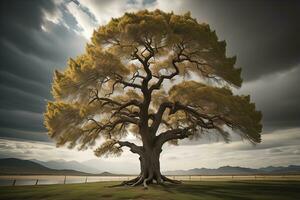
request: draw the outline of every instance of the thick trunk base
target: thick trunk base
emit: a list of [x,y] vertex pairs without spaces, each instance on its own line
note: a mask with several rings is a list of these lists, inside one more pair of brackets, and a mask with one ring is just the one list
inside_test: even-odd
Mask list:
[[149,184],[155,184],[164,185],[162,184],[169,182],[167,183],[177,184],[181,184],[181,181],[170,179],[163,175],[159,175],[161,176],[159,178],[149,177],[145,177],[140,175],[140,176],[137,177],[133,179],[128,181],[125,181],[119,185],[122,186],[136,186],[143,185],[145,189],[147,189]]
[[151,151],[151,152],[140,157],[141,171],[140,175],[137,177],[133,179],[128,181],[124,181],[121,185],[135,186],[142,185],[146,188],[147,188],[149,184],[153,184],[154,183],[162,185],[166,182],[172,183],[175,184],[180,184],[181,182],[176,180],[170,179],[165,176],[162,175],[160,171],[160,167],[159,158],[160,151]]

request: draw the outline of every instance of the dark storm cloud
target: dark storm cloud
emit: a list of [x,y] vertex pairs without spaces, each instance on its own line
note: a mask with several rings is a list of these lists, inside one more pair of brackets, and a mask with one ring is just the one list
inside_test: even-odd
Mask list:
[[263,118],[264,130],[287,127],[295,127],[300,125],[300,92],[297,88],[300,83],[300,25],[299,21],[300,17],[300,2],[293,0],[282,1],[276,0],[256,0],[252,1],[242,0],[233,0],[229,1],[215,0],[203,0],[197,1],[189,0],[182,3],[181,11],[191,10],[192,15],[200,21],[209,23],[221,40],[226,40],[227,44],[227,53],[230,55],[237,55],[237,66],[242,68],[242,76],[244,83],[241,93],[250,94],[253,102],[255,102],[259,110],[263,111]]
[[[26,54],[27,53],[22,52],[15,47],[8,43],[4,41],[0,41],[1,53],[0,57],[1,61],[1,72],[7,72],[31,81],[37,82],[39,84],[48,85],[51,80],[51,72],[50,68],[47,68],[46,62],[36,57],[31,56]],[[6,75],[1,75],[4,76]]]
[[[242,67],[242,75],[245,81],[241,93],[250,94],[259,109],[263,111],[265,127],[284,127],[299,126],[300,118],[300,90],[295,90],[295,85],[299,85],[300,61],[300,41],[299,31],[300,7],[298,1],[247,1],[243,0],[219,1],[204,0],[200,1],[182,1],[182,6],[176,11],[191,11],[192,15],[200,21],[208,22],[217,32],[218,37],[227,41],[228,55],[237,55],[238,59],[237,66]],[[0,20],[0,57],[1,61],[0,68],[0,137],[6,137],[23,138],[37,140],[45,140],[46,135],[38,133],[44,132],[42,114],[45,109],[46,99],[51,99],[50,91],[53,72],[55,68],[64,68],[67,58],[79,55],[84,49],[84,45],[88,41],[76,33],[84,30],[66,7],[67,1],[62,3],[40,0],[33,0],[23,1],[9,0],[0,2],[1,7]],[[50,21],[45,17],[45,13],[53,16],[60,15],[60,22]],[[91,19],[91,23],[95,21],[95,13],[85,11]],[[153,0],[143,1],[143,4],[155,4]],[[279,74],[287,74],[286,78],[280,78]],[[86,9],[83,2],[82,9]],[[128,1],[134,5],[134,1]],[[103,2],[102,7],[107,6]]]
[[7,138],[13,140],[23,140],[40,141],[49,142],[51,141],[49,137],[46,132],[41,132],[27,131],[23,131],[18,129],[4,128],[0,128],[1,136],[1,138]]
[[19,110],[32,111],[30,112],[42,113],[44,109],[45,100],[41,97],[28,93],[18,89],[0,85],[1,99],[0,98],[1,105],[0,103],[0,108],[10,110],[15,110],[15,109]]
[[300,103],[300,90],[297,88],[300,84],[300,64],[294,68],[290,70],[283,73],[277,73],[266,76],[259,80],[245,83],[241,90],[238,92],[245,94],[251,94],[252,101],[256,103],[257,108],[262,111],[263,115],[263,119],[265,130],[269,129],[273,129],[287,127],[299,127],[300,123]]
[[242,77],[247,81],[257,79],[264,75],[280,71],[284,71],[293,67],[300,62],[300,25],[299,21],[300,17],[300,2],[295,0],[279,1],[281,0],[256,0],[252,1],[248,0],[233,0],[229,1],[217,0],[202,0],[198,1],[184,1],[183,6],[184,10],[191,10],[193,16],[198,18],[201,21],[209,23],[216,31],[222,40],[225,39],[228,45],[229,54],[233,55],[237,55],[238,61],[238,66],[242,67]]
[[[1,110],[0,117],[0,126],[4,128],[18,129],[20,130],[41,132],[46,130],[43,126],[43,121],[42,114],[36,113],[32,113],[27,111],[13,110]],[[14,123],[17,122],[19,123]]]
[[[47,141],[46,131],[43,125],[43,118],[42,113],[45,111],[46,99],[51,99],[50,91],[53,72],[55,68],[63,68],[68,58],[73,57],[79,54],[83,51],[86,40],[73,30],[80,30],[75,25],[74,17],[66,10],[63,4],[58,4],[58,2],[38,0],[22,1],[14,1],[0,1],[1,8],[0,21],[1,28],[0,35],[0,57],[1,61],[0,68],[0,137],[8,137]],[[49,21],[45,14],[51,17],[61,16],[64,21]]]
[[50,99],[51,97],[50,98],[49,88],[44,85],[39,83],[35,81],[29,80],[6,71],[2,71],[0,74],[0,85],[4,85],[2,86],[17,88],[23,91],[46,99]]
[[31,54],[36,54],[46,59],[52,58],[57,59],[55,56],[56,52],[49,53],[49,48],[40,48],[45,47],[44,43],[48,41],[42,40],[46,38],[38,38],[40,37],[38,33],[42,31],[41,26],[44,21],[44,12],[53,13],[56,11],[55,5],[52,1],[48,1],[44,0],[38,1],[31,0],[29,1],[1,1],[1,18],[0,22],[1,28],[1,40],[9,43],[16,47],[22,51]]
[[[7,29],[15,29],[17,26],[26,27],[29,29],[34,29],[38,30],[41,28],[40,26],[43,20],[42,15],[43,17],[43,10],[47,10],[49,12],[54,12],[55,10],[55,5],[52,1],[44,0],[32,0],[28,1],[8,0],[4,0],[0,2],[1,8],[1,15],[0,13],[1,19],[1,26],[3,26]],[[7,30],[1,30],[9,34],[11,32],[7,32]],[[11,23],[6,23],[9,22]]]
[[278,131],[273,132],[269,134],[263,135],[262,138],[264,141],[263,143],[255,145],[256,146],[245,145],[235,146],[236,151],[237,150],[241,150],[262,149],[269,149],[270,151],[274,148],[276,149],[275,151],[279,152],[281,148],[279,147],[296,147],[298,150],[300,147],[300,134],[299,136],[300,130],[296,128],[294,129],[289,129]]

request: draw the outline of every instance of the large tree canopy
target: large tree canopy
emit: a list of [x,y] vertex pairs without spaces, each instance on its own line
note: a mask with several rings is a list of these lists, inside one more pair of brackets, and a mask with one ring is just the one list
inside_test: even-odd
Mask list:
[[[255,104],[250,102],[250,96],[235,96],[231,91],[232,87],[240,87],[242,82],[240,68],[235,68],[236,57],[226,57],[226,41],[219,41],[215,32],[211,30],[208,24],[198,22],[188,14],[178,15],[157,10],[151,12],[146,10],[135,13],[125,13],[123,17],[113,19],[107,24],[94,31],[91,41],[87,46],[85,54],[69,60],[67,67],[64,72],[55,71],[53,90],[54,101],[48,103],[45,121],[50,137],[54,139],[58,146],[67,145],[71,148],[76,147],[83,149],[95,145],[98,138],[101,143],[94,151],[97,156],[114,154],[120,156],[123,147],[128,147],[133,153],[137,153],[140,157],[141,165],[141,173],[136,179],[123,183],[133,185],[150,183],[154,180],[159,183],[171,180],[160,174],[159,157],[162,146],[166,141],[176,145],[178,140],[186,138],[197,139],[203,134],[218,133],[223,137],[225,141],[229,141],[229,128],[253,143],[260,143],[261,121],[261,113],[255,110]],[[126,141],[126,137],[129,133],[134,134],[141,142],[142,146]]]

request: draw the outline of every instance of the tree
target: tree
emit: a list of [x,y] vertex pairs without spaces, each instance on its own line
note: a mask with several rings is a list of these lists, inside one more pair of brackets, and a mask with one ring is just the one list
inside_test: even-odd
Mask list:
[[[262,113],[255,110],[255,104],[250,102],[250,97],[234,95],[231,90],[234,87],[240,87],[242,82],[240,68],[235,68],[236,57],[227,57],[225,51],[226,45],[225,41],[218,41],[216,34],[207,24],[199,23],[188,14],[178,15],[157,10],[152,12],[145,10],[135,13],[125,13],[121,18],[114,18],[107,24],[94,31],[91,41],[86,47],[86,53],[74,59],[70,59],[64,72],[55,71],[54,81],[52,91],[55,100],[48,103],[45,115],[45,124],[51,137],[55,140],[58,146],[68,145],[69,148],[77,147],[82,150],[95,145],[99,138],[102,143],[94,152],[96,156],[111,155],[121,155],[123,147],[128,147],[131,152],[139,155],[141,172],[137,178],[122,183],[133,186],[141,184],[146,185],[155,181],[160,184],[165,181],[174,182],[161,174],[159,159],[162,147],[166,143],[177,144],[179,140],[187,138],[192,139],[200,138],[204,134],[218,133],[227,142],[231,139],[228,130],[232,130],[253,143],[260,142],[261,123]],[[128,133],[132,133],[140,140],[142,145],[135,144],[125,140]]]

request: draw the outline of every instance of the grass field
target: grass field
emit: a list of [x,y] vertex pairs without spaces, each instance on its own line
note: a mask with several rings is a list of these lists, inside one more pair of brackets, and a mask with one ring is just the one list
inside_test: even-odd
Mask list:
[[283,200],[287,199],[295,200],[300,199],[300,181],[217,181],[202,181],[200,182],[185,182],[180,185],[174,185],[158,186],[156,185],[150,186],[148,190],[145,190],[141,187],[116,187],[112,188],[107,186],[109,186],[117,184],[117,182],[107,182],[80,184],[58,185],[24,186],[4,186],[0,187],[0,200],[21,200],[25,199],[32,200],[41,199],[46,200],[50,199],[57,200],[100,200],[104,199],[113,200],[125,199],[154,200],[158,199],[165,200],[193,200],[197,199],[210,200],[235,200],[233,199],[244,200],[256,199],[263,200]]

